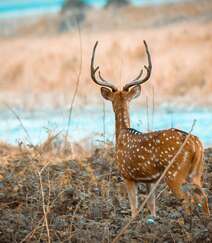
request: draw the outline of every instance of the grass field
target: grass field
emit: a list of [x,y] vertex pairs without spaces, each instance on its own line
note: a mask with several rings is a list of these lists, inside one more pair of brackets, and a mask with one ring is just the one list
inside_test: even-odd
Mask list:
[[[136,108],[142,109],[143,116],[138,112],[131,113],[134,124],[135,118],[143,131],[145,124],[153,124],[153,117],[157,117],[158,124],[161,119],[169,119],[170,107],[175,111],[182,110],[182,120],[177,120],[179,112],[172,117],[170,124],[175,120],[181,125],[185,125],[185,117],[191,116],[188,110],[200,111],[196,118],[207,120],[201,128],[207,141],[211,141],[209,137],[212,101],[212,51],[212,1],[205,0],[151,7],[91,10],[85,13],[84,21],[80,23],[80,31],[73,20],[73,16],[66,15],[48,16],[38,20],[27,19],[0,20],[0,112],[1,116],[0,171],[0,243],[17,242],[41,242],[110,243],[131,218],[130,208],[126,190],[115,161],[115,143],[106,140],[106,131],[111,137],[112,123],[111,114],[106,117],[108,111],[100,96],[100,91],[90,79],[90,59],[94,41],[99,40],[96,61],[105,77],[119,87],[135,77],[146,62],[146,58],[142,39],[146,40],[150,48],[153,62],[153,70],[151,80],[142,87],[141,97],[136,102]],[[136,220],[132,222],[125,232],[120,241],[129,243],[146,242],[212,242],[212,216],[206,218],[200,209],[194,207],[191,215],[185,215],[181,202],[174,197],[162,182],[156,190],[157,200],[157,216],[155,224],[147,224],[149,213],[146,207]],[[13,146],[7,141],[13,141],[11,132],[23,132],[26,137],[35,136],[43,121],[54,123],[52,116],[47,114],[54,113],[60,114],[54,119],[64,122],[56,125],[58,134],[48,126],[40,127],[50,133],[48,139],[34,144],[19,139]],[[208,196],[210,210],[212,210],[212,149],[209,143],[205,153],[204,188]],[[71,127],[73,123],[81,126],[80,130],[92,131],[88,141],[85,139],[74,143],[74,136],[81,134],[79,127]],[[144,200],[147,190],[142,183],[139,187],[139,201]],[[2,141],[2,130],[3,124],[8,130],[8,138]],[[98,122],[100,128],[98,141],[94,132]],[[166,107],[166,116],[162,116],[162,110],[154,111],[159,107]],[[86,108],[90,113],[91,123],[86,120]],[[28,125],[34,128],[32,135],[27,129]],[[33,114],[38,114],[36,119],[32,120]],[[26,119],[22,120],[22,114],[26,114]],[[46,115],[41,117],[42,111]],[[81,120],[77,119],[81,113]],[[10,119],[12,114],[15,119]]]

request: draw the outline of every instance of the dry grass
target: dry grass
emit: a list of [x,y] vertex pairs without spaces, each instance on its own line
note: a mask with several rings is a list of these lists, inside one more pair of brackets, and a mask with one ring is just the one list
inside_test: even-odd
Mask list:
[[[152,77],[149,83],[143,86],[145,93],[150,94],[153,85],[157,93],[156,102],[163,102],[175,99],[180,103],[187,103],[195,105],[211,105],[212,78],[212,71],[211,67],[212,55],[210,51],[212,47],[212,26],[211,15],[207,15],[212,6],[211,1],[204,1],[204,4],[196,4],[164,7],[159,11],[155,8],[120,10],[113,19],[110,14],[114,14],[113,10],[91,13],[82,27],[82,55],[83,61],[77,103],[83,105],[97,102],[99,95],[99,91],[91,81],[89,67],[92,47],[97,39],[100,43],[97,52],[97,62],[100,66],[105,79],[112,80],[119,88],[128,80],[134,78],[146,61],[142,40],[146,39],[151,50],[153,62],[153,70]],[[0,103],[5,101],[11,105],[15,105],[27,108],[50,107],[56,107],[70,104],[77,78],[81,56],[77,27],[74,31],[60,35],[46,31],[43,35],[34,33],[17,37],[0,39],[0,87],[1,91],[0,98]],[[124,21],[110,26],[110,20],[116,22],[116,18],[130,22],[126,25]],[[108,20],[108,28],[102,26],[105,15],[109,15]],[[173,23],[170,19],[173,14],[177,18]],[[160,22],[166,17],[170,18],[161,25]],[[13,99],[8,99],[8,95],[12,95]],[[131,23],[138,23],[133,28]],[[144,97],[141,103],[145,104]],[[182,14],[186,16],[185,20]]]
[[[111,242],[130,217],[130,210],[125,189],[114,162],[114,150],[112,144],[107,144],[103,147],[95,148],[92,153],[74,159],[67,151],[67,143],[65,152],[63,144],[57,142],[59,136],[52,136],[43,144],[36,147],[28,147],[23,145],[13,146],[2,143],[0,147],[1,158],[0,173],[0,242],[36,242],[41,241],[48,242]],[[211,230],[212,218],[206,219],[199,211],[195,211],[192,217],[192,222],[184,216],[180,202],[175,199],[169,191],[163,191],[158,200],[158,217],[156,225],[147,225],[144,220],[148,214],[147,210],[131,225],[127,234],[123,237],[122,242],[129,242],[129,239],[139,242],[144,241],[148,242],[157,241],[162,242],[166,241],[171,242],[180,240],[184,242],[197,241],[208,242],[212,239]],[[212,169],[211,165],[212,151],[207,149],[206,153],[207,171],[205,175],[205,185],[207,189],[210,201],[210,208],[212,208]],[[139,195],[146,192],[142,184],[139,188]],[[161,185],[156,193],[162,192],[163,185]]]

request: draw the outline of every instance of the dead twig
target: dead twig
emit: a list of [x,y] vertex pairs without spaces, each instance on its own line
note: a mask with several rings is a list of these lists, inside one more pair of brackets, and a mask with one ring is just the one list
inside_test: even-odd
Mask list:
[[51,243],[50,233],[49,228],[47,216],[47,212],[45,202],[45,197],[43,188],[42,177],[42,173],[44,169],[47,165],[44,167],[39,171],[38,171],[40,186],[41,193],[42,199],[42,205],[44,217],[45,224],[47,233],[48,241],[48,243]]
[[167,184],[158,194],[156,198],[156,201],[164,191],[168,189],[168,188]]
[[20,243],[24,243],[25,242],[29,239],[31,239],[31,238],[38,229],[44,227],[39,225],[43,222],[44,218],[44,215],[37,223],[35,228],[27,234],[24,238],[25,239],[22,239]]
[[73,231],[72,233],[73,222],[76,214],[80,206],[81,202],[81,199],[76,206],[76,207],[73,213],[70,226],[70,238],[72,238],[72,237]]
[[154,86],[152,86],[152,120],[151,129],[153,132],[154,128],[154,122],[155,108],[155,95]]
[[148,96],[146,96],[146,112],[147,126],[147,131],[149,132],[150,131],[149,120],[149,107],[148,100]]
[[71,122],[73,110],[74,103],[76,98],[79,86],[82,70],[82,41],[81,30],[79,25],[77,21],[76,22],[76,23],[78,31],[79,36],[80,50],[80,58],[79,67],[79,71],[77,75],[77,80],[73,96],[71,102],[69,110],[69,114],[68,119],[67,128],[65,136],[66,140],[67,140],[69,134],[69,130]]
[[104,148],[106,144],[106,125],[105,121],[106,117],[105,107],[105,103],[103,99],[103,118],[102,116],[103,124],[103,134]]
[[32,140],[31,137],[23,123],[21,118],[20,117],[12,107],[11,107],[6,103],[4,103],[5,105],[11,112],[16,118],[19,122],[20,124],[20,125],[25,133],[27,138],[28,143],[32,146],[33,146]]

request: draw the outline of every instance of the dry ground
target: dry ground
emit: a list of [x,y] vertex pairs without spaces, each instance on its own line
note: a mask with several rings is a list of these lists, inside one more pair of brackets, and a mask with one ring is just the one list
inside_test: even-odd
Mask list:
[[[20,144],[19,147],[13,147],[2,143],[0,147],[1,160],[0,171],[0,242],[47,242],[48,238],[46,223],[47,222],[51,242],[111,242],[114,237],[127,222],[130,218],[129,204],[124,186],[115,165],[113,146],[110,144],[94,149],[92,153],[86,155],[85,151],[80,152],[84,156],[74,158],[70,156],[71,150],[69,143],[65,148],[57,143],[57,139],[50,139],[42,145],[32,148],[26,147]],[[185,217],[180,202],[166,189],[159,197],[157,201],[158,218],[155,225],[148,225],[144,222],[149,213],[146,209],[130,227],[120,242],[212,242],[212,218],[206,218],[196,209],[191,217]],[[210,209],[212,210],[212,148],[205,151],[206,159],[205,182],[204,186],[209,196]],[[145,193],[145,188],[141,185],[139,189],[139,195]],[[164,186],[162,183],[157,191],[157,195],[163,190]]]

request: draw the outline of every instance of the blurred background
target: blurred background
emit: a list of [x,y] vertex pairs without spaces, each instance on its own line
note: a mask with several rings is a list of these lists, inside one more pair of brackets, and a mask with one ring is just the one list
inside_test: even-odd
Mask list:
[[105,78],[121,88],[124,84],[135,77],[147,62],[143,44],[143,38],[147,41],[152,56],[153,68],[151,79],[142,86],[142,95],[131,104],[132,127],[144,131],[175,127],[188,131],[191,127],[193,120],[198,119],[194,131],[204,142],[206,146],[212,145],[212,67],[212,1],[208,0],[197,1],[169,0],[48,0],[0,0],[0,140],[15,144],[20,141],[37,144],[43,141],[49,132],[58,133],[68,132],[72,140],[86,145],[107,140],[114,141],[114,115],[109,102],[104,101],[100,94],[100,89],[91,81],[89,68],[92,49],[95,41],[99,40],[96,58],[96,64],[100,65],[101,72]]

